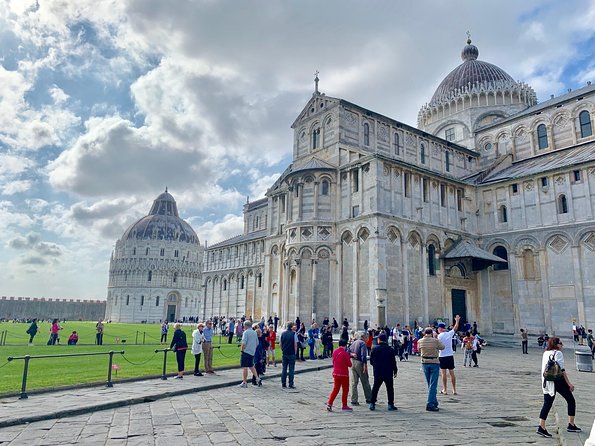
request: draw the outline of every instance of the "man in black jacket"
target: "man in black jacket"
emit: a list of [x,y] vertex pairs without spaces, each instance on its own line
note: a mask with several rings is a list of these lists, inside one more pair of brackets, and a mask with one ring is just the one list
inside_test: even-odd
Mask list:
[[374,377],[371,400],[369,407],[370,410],[375,410],[375,405],[380,386],[385,383],[387,391],[388,405],[388,411],[398,410],[394,403],[394,395],[393,378],[397,376],[398,370],[394,351],[387,343],[387,337],[385,333],[381,332],[378,337],[378,345],[371,350],[370,362],[373,367]]

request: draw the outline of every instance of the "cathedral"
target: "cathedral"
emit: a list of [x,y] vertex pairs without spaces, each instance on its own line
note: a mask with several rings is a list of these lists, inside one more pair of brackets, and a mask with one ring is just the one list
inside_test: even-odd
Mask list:
[[[277,314],[281,320],[347,318],[351,326],[397,324],[430,323],[438,319],[450,322],[457,313],[466,321],[477,321],[483,333],[513,334],[526,327],[531,333],[568,333],[572,324],[595,325],[595,139],[594,134],[595,90],[591,84],[538,104],[532,87],[516,81],[502,69],[479,59],[479,50],[469,39],[461,54],[462,62],[444,78],[427,104],[421,107],[416,128],[347,101],[319,92],[317,77],[313,94],[293,124],[293,161],[261,199],[244,204],[244,233],[208,247],[199,261],[200,244],[188,242],[189,254],[201,285],[187,292],[201,319],[217,315],[262,317]],[[111,263],[133,265],[140,278],[148,274],[124,245],[134,236],[129,230],[118,243]],[[110,286],[123,286],[121,274],[113,279],[110,267]],[[110,288],[118,297],[122,306],[123,291]],[[184,292],[180,291],[175,304],[180,305]],[[119,311],[112,298],[111,312]],[[169,290],[158,291],[167,300]],[[163,308],[153,314],[167,315]]]
[[293,162],[267,191],[266,198],[244,204],[244,234],[208,247],[203,264],[204,303],[200,317],[243,314],[257,318],[277,313],[282,320],[333,317],[361,327],[366,319],[372,324],[424,324],[437,319],[451,321],[456,313],[468,321],[477,321],[484,333],[516,333],[522,327],[534,332],[567,333],[573,322],[587,326],[595,325],[595,139],[593,135],[595,96],[592,84],[539,104],[531,86],[516,81],[501,68],[478,59],[479,49],[469,40],[461,53],[462,63],[444,78],[428,103],[420,108],[417,129],[348,101],[315,91],[293,124]]

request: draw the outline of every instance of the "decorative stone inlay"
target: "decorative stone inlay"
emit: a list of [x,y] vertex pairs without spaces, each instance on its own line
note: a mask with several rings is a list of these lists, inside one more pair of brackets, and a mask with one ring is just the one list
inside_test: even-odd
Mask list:
[[332,117],[328,117],[326,121],[325,122],[325,126],[326,128],[330,128],[332,124]]
[[595,176],[595,168],[591,168],[589,171],[589,175],[591,176]]
[[595,253],[595,233],[590,233],[590,234],[583,242],[586,247],[592,251],[594,251]]
[[312,230],[312,228],[308,227],[306,227],[302,229],[301,234],[302,238],[306,240],[309,240],[311,237],[313,233]]
[[409,238],[409,243],[412,248],[417,248],[419,243],[416,237],[413,236]]
[[523,183],[524,188],[528,191],[532,191],[534,186],[534,183],[531,181],[525,181],[527,182]]
[[293,229],[291,229],[289,234],[290,240],[291,240],[295,239],[296,235],[296,231],[295,228]]
[[564,252],[568,245],[568,244],[567,240],[560,236],[556,236],[549,242],[549,247],[553,250],[558,254],[560,254]]
[[347,112],[345,119],[346,125],[352,129],[356,129],[358,120],[357,116],[353,113],[349,112]]
[[394,175],[397,179],[400,175],[401,171],[399,169],[395,169],[394,174]]
[[557,116],[554,120],[554,126],[559,128],[563,128],[567,126],[570,120],[570,118],[568,114],[562,114]]
[[384,164],[383,167],[383,172],[384,176],[388,176],[390,173],[390,165],[386,164]]
[[556,177],[555,181],[557,185],[560,185],[565,183],[565,178],[563,176],[560,176]]
[[436,145],[434,145],[433,150],[433,155],[435,156],[439,156],[440,154],[441,149],[440,146]]
[[528,138],[528,133],[521,129],[521,130],[518,131],[515,137],[515,139],[519,142],[523,142],[527,140]]
[[361,230],[359,234],[359,239],[363,242],[364,242],[368,239],[369,235],[369,234],[368,230],[364,228],[364,229]]
[[330,227],[319,227],[318,230],[318,235],[321,240],[325,240],[328,239],[331,234],[330,229]]
[[432,187],[435,189],[437,189],[438,185],[439,184],[435,181],[432,181]]
[[350,233],[348,233],[344,235],[342,240],[345,244],[349,244],[351,243],[353,239]]
[[321,259],[328,259],[329,257],[329,252],[326,250],[322,250],[318,253],[318,257]]
[[382,124],[378,127],[378,138],[379,140],[384,142],[388,142],[389,138],[389,133],[388,128],[386,125]]
[[405,140],[407,146],[410,147],[416,147],[415,140],[415,139],[411,134],[407,134]]
[[414,179],[414,183],[417,184],[418,184],[420,180],[418,176],[415,176]]
[[341,177],[342,180],[346,180],[347,178],[347,172],[342,172]]
[[397,232],[393,229],[392,229],[388,232],[387,236],[390,242],[395,243],[398,241],[398,236]]

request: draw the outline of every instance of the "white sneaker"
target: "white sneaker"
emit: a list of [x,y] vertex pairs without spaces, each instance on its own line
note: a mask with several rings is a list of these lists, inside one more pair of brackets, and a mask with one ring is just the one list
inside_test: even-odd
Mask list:
[[243,382],[237,386],[241,388],[245,388],[249,387],[247,385],[247,383]]

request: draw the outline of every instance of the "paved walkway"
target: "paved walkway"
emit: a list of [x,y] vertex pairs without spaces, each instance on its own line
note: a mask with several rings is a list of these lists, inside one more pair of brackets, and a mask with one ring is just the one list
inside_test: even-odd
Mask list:
[[[574,371],[574,354],[567,350],[565,355],[578,406],[576,423],[585,430],[582,434],[557,433],[556,414],[553,410],[548,421],[548,428],[554,435],[554,441],[538,437],[535,432],[542,396],[539,374],[542,351],[532,348],[528,356],[510,348],[488,347],[480,354],[480,368],[463,368],[460,350],[457,356],[458,395],[439,396],[441,412],[431,413],[424,411],[426,393],[418,358],[399,363],[400,369],[395,388],[397,412],[386,412],[386,396],[382,388],[376,412],[370,412],[365,405],[356,406],[353,413],[326,412],[325,403],[332,386],[331,370],[317,370],[331,361],[311,361],[297,366],[300,373],[296,378],[297,391],[282,390],[278,382],[280,367],[270,369],[263,386],[244,389],[232,386],[239,382],[239,370],[222,371],[218,376],[200,377],[187,376],[183,381],[170,379],[120,384],[111,389],[99,388],[34,395],[24,401],[13,398],[0,400],[0,425],[19,423],[36,418],[45,420],[0,428],[0,444],[26,445],[164,445],[257,444],[261,445],[390,444],[474,445],[551,444],[582,445],[588,436],[595,412],[595,374]],[[557,399],[555,405],[561,424],[565,427],[565,403]],[[110,409],[98,410],[112,404]]]

